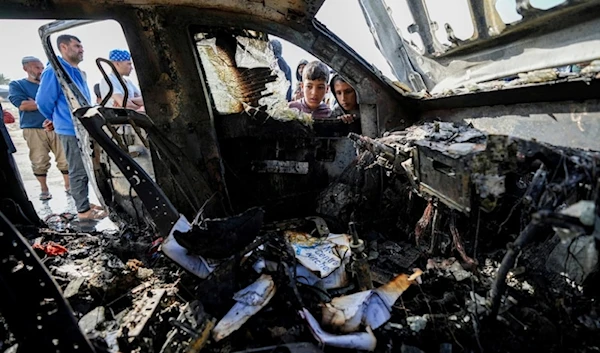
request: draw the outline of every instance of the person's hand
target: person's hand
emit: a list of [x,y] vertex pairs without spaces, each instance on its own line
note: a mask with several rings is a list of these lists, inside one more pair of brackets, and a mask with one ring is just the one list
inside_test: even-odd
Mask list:
[[353,122],[356,117],[354,114],[343,114],[345,115],[338,116],[338,119],[342,120],[344,123],[349,124]]
[[5,110],[2,111],[4,125],[5,124],[11,124],[15,122],[15,118],[14,117],[9,111]]
[[54,130],[53,122],[47,119],[43,122],[43,126],[44,130],[49,132]]

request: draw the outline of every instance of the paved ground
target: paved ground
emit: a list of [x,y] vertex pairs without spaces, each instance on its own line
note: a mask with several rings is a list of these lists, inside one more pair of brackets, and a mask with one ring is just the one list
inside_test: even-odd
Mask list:
[[[56,167],[53,155],[52,157],[52,166],[48,174],[47,181],[50,191],[53,196],[51,200],[43,201],[39,200],[40,186],[31,169],[31,165],[28,157],[29,151],[26,143],[23,137],[22,131],[19,127],[18,114],[18,110],[8,102],[2,101],[2,107],[12,112],[16,119],[16,123],[7,125],[10,134],[17,151],[14,156],[28,195],[36,210],[39,216],[42,220],[52,214],[60,214],[66,212],[76,214],[76,207],[73,199],[65,191],[62,175]],[[117,227],[107,218],[99,222],[79,226],[76,221],[71,224],[74,228],[81,227],[82,230],[89,231],[92,226],[98,231],[109,229],[114,229]],[[90,184],[90,199],[91,203],[100,204],[97,198]]]

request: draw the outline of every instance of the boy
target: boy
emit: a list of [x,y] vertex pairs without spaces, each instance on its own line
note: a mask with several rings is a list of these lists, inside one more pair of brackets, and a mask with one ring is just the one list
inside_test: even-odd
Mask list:
[[329,71],[326,65],[319,61],[314,61],[309,63],[304,67],[301,86],[304,96],[302,99],[295,101],[289,103],[289,107],[298,109],[305,113],[310,113],[314,119],[318,119],[329,118],[331,115],[331,111],[327,104],[323,103],[323,99],[328,91]]

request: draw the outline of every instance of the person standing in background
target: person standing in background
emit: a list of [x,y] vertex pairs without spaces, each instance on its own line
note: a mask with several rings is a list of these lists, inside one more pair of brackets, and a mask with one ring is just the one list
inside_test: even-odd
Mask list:
[[289,103],[292,99],[292,82],[291,69],[285,60],[282,56],[282,45],[280,41],[276,40],[270,40],[269,44],[277,60],[278,65],[279,69],[283,72],[289,85],[286,95],[286,99]]
[[40,184],[41,192],[39,196],[39,200],[48,200],[52,198],[47,183],[47,173],[50,167],[50,151],[54,154],[57,167],[63,175],[65,189],[68,194],[70,190],[68,171],[68,164],[60,141],[53,129],[51,122],[44,117],[39,111],[35,100],[40,83],[41,75],[44,67],[41,61],[36,57],[28,56],[22,59],[23,70],[27,73],[27,77],[20,80],[15,80],[9,83],[9,99],[13,105],[19,109],[20,123],[24,138],[29,149],[29,157],[34,175]]
[[[126,87],[122,87],[114,71],[107,75],[113,87],[112,95],[105,105],[108,107],[124,107],[138,111],[145,112],[144,104],[140,89],[128,77],[131,73],[133,69],[130,53],[126,50],[115,49],[109,52],[109,59],[113,64],[118,74],[124,82]],[[100,83],[100,95],[103,99],[109,92],[110,88],[108,83],[103,77]],[[127,102],[123,102],[126,88],[128,97]]]
[[296,70],[296,78],[297,80],[296,87],[292,96],[292,101],[296,101],[301,99],[304,97],[303,94],[302,86],[301,86],[303,78],[303,71],[305,67],[308,63],[308,61],[303,59],[299,63]]
[[[84,165],[75,131],[75,127],[69,106],[53,67],[48,65],[41,75],[40,87],[36,96],[37,103],[39,110],[53,125],[63,146],[69,166],[69,174],[71,186],[71,195],[75,201],[79,220],[96,220],[104,218],[108,215],[102,207],[89,203],[88,177]],[[58,60],[85,98],[91,103],[91,98],[85,76],[78,66],[83,59],[84,50],[80,40],[74,36],[65,34],[57,37],[57,45],[61,54]]]

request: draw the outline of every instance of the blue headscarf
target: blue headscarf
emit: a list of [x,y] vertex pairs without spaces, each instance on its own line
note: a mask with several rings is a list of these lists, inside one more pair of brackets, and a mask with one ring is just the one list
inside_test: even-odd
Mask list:
[[119,61],[130,61],[131,57],[130,53],[126,50],[115,49],[110,51],[109,56],[109,60],[112,61],[118,62]]

